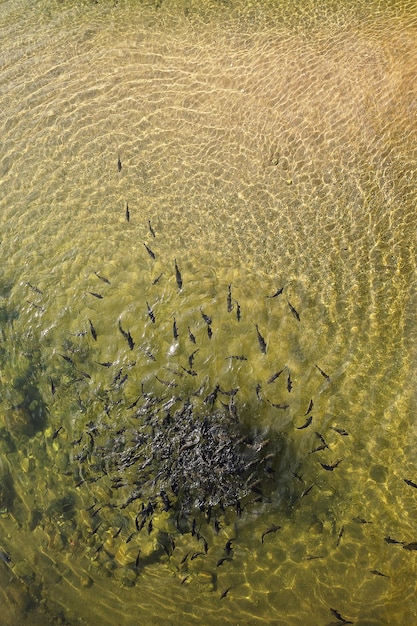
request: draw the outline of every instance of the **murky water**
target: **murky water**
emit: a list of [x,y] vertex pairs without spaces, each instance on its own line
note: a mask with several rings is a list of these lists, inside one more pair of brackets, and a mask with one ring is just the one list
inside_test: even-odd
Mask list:
[[0,2],[1,64],[1,335],[0,594],[2,624],[19,624],[281,624],[402,624],[415,622],[417,489],[416,376],[416,8],[410,2],[334,3],[118,2],[16,2]]

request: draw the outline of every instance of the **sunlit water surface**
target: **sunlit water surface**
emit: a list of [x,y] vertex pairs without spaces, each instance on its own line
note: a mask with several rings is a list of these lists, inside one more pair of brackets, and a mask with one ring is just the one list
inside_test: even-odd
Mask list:
[[[416,39],[417,12],[413,2],[190,2],[36,2],[0,2],[1,178],[1,363],[0,604],[3,624],[258,624],[301,625],[352,622],[361,626],[416,623],[417,526],[416,385]],[[149,518],[140,512],[144,498],[127,503],[136,468],[121,471],[122,489],[111,469],[100,466],[100,445],[143,424],[150,396],[162,404],[192,398],[195,414],[217,415],[230,430],[239,422],[252,438],[247,447],[265,446],[272,459],[260,462],[261,479],[241,500],[241,513],[233,507],[181,516],[159,505]],[[234,407],[225,391],[238,388]],[[194,445],[188,438],[179,453],[186,454]],[[202,311],[212,319],[210,339]]]

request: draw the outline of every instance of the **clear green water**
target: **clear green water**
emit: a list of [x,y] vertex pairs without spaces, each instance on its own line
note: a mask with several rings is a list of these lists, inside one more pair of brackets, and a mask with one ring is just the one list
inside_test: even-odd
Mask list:
[[[258,624],[300,625],[338,622],[330,607],[355,624],[410,624],[416,622],[416,552],[384,541],[387,536],[407,544],[416,541],[417,491],[403,479],[417,483],[415,409],[416,272],[415,149],[416,9],[412,3],[281,3],[166,2],[158,3],[0,2],[1,80],[0,230],[1,383],[0,596],[3,624]],[[151,532],[146,526],[131,538],[140,501],[123,508],[130,487],[119,489],[96,466],[95,450],[82,461],[76,456],[89,449],[89,429],[100,446],[105,438],[93,429],[106,427],[112,433],[132,426],[131,406],[144,384],[144,392],[167,399],[192,395],[196,410],[208,410],[204,399],[219,383],[223,390],[239,387],[235,402],[241,424],[271,443],[274,477],[244,499],[240,518],[231,506],[218,514],[219,530],[199,517],[208,552],[190,531],[190,518],[179,530],[170,512],[156,511]],[[312,424],[300,430],[311,398],[314,402]],[[118,328],[118,319],[136,342],[132,351]],[[176,287],[174,258],[182,271],[183,289]],[[255,323],[267,343],[266,355],[260,350]],[[194,376],[187,374],[189,354],[195,349]],[[213,319],[211,340],[200,308]],[[218,396],[212,409],[219,413],[228,396]],[[227,312],[228,285],[232,287],[234,310]],[[231,538],[231,559],[218,565]],[[115,403],[108,416],[103,409],[105,396]],[[286,366],[285,372],[272,384],[267,379]],[[317,431],[330,447],[313,453],[321,443]],[[179,340],[173,340],[173,317],[178,324]],[[146,302],[154,309],[155,323],[148,316]],[[196,346],[189,341],[188,325],[196,336]],[[118,387],[120,369],[129,377]],[[341,460],[332,472],[321,467]],[[266,298],[282,286],[281,296]],[[281,529],[261,537],[275,524]],[[287,302],[301,315],[297,321]]]

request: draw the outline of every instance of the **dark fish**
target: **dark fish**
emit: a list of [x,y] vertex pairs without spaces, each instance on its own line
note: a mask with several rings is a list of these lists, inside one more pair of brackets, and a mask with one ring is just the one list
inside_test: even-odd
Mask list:
[[139,567],[140,561],[140,557],[141,551],[139,548],[138,554],[135,560],[135,568],[138,569]]
[[405,543],[406,542],[399,541],[394,539],[389,536],[388,536],[384,538],[384,541],[388,543],[389,544],[397,544],[404,545]]
[[154,285],[158,283],[163,274],[162,272],[161,274],[152,281],[152,285]]
[[300,321],[300,317],[298,313],[291,303],[287,300],[288,305],[293,315],[297,320],[298,321]]
[[74,361],[69,357],[65,355],[61,354],[59,355],[67,362],[73,365],[75,365]]
[[155,232],[151,224],[151,222],[152,221],[148,220],[148,224],[151,235],[155,238],[156,236]]
[[304,424],[300,427],[296,427],[296,429],[300,429],[299,430],[307,428],[311,423],[313,418],[314,417],[310,415],[306,420]]
[[225,553],[228,557],[231,554],[232,550],[232,542],[235,540],[229,539],[226,544],[225,547]]
[[188,574],[182,579],[180,584],[183,584],[190,578],[191,574]]
[[264,542],[264,537],[269,534],[275,532],[280,529],[281,529],[281,526],[277,525],[273,525],[267,529],[262,535],[261,539],[262,545]]
[[52,437],[53,440],[56,439],[60,432],[63,428],[61,425],[53,434]]
[[379,575],[377,576],[389,578],[391,577],[375,569],[374,570],[370,570],[370,574],[371,573],[375,575]]
[[288,371],[287,384],[287,389],[289,393],[290,393],[293,386],[292,383],[290,373],[290,371]]
[[333,615],[337,619],[341,622],[345,624],[351,624],[354,622],[349,621],[342,617],[340,613],[336,610],[332,608],[330,608],[330,610]]
[[323,371],[316,363],[315,366],[323,377],[327,380],[330,381],[330,376]]
[[88,291],[88,293],[98,299],[103,299],[103,296],[101,294],[93,292]]
[[227,305],[227,309],[229,313],[233,310],[233,306],[231,290],[231,285],[228,286]]
[[135,344],[130,334],[130,331],[126,331],[122,328],[120,318],[118,321],[118,326],[121,333],[125,338],[126,339],[131,350],[133,350]]
[[231,587],[226,588],[222,593],[221,592],[220,599],[221,599],[225,598],[229,591],[230,591]]
[[258,400],[261,400],[262,402],[262,396],[261,398],[260,392],[262,387],[260,383],[259,382],[256,386],[256,389],[255,389]]
[[412,543],[405,544],[403,545],[403,549],[410,550],[408,551],[413,551],[417,550],[417,542],[410,542]]
[[306,496],[311,490],[315,485],[314,482],[313,484],[304,490],[303,491],[300,496],[300,498],[302,498]]
[[207,325],[207,330],[208,338],[211,339],[212,337],[213,332],[211,326],[212,325]]
[[118,155],[118,161],[117,165],[118,167],[118,171],[120,172],[122,168],[122,165],[119,153]]
[[202,316],[207,325],[211,325],[212,321],[212,320],[209,316],[204,313],[202,309],[200,309]]
[[233,359],[242,361],[246,361],[247,359],[248,358],[242,355],[232,355],[224,358],[226,359],[224,360],[229,359]]
[[265,354],[267,350],[267,345],[263,337],[260,332],[257,324],[255,324],[255,326],[257,333],[258,341],[261,352]]
[[147,301],[146,302],[148,314],[153,324],[154,322],[155,324],[155,316],[152,309]]
[[193,365],[194,358],[195,354],[200,350],[198,349],[196,349],[189,355],[188,360],[190,369],[192,369]]
[[28,303],[35,308],[43,312],[45,312],[45,308],[29,300],[26,300],[27,304]]
[[96,341],[97,339],[97,334],[95,329],[91,320],[90,319],[88,320],[89,322],[91,334],[94,340]]
[[359,517],[355,517],[351,519],[356,523],[361,524],[373,523],[373,522],[365,520],[364,518]]
[[181,565],[185,563],[189,555],[189,553],[186,553],[182,559],[181,558],[180,565]]
[[217,561],[216,567],[220,567],[224,562],[228,561],[228,562],[233,560],[229,557],[226,556],[221,558]]
[[236,301],[235,300],[236,306],[236,313],[237,321],[240,321],[241,317],[241,309],[240,304]]
[[128,206],[128,203],[126,203],[126,207],[125,216],[128,223],[130,220],[130,214]]
[[302,558],[303,561],[308,561],[313,560],[320,559],[324,558],[324,555],[307,555]]
[[329,447],[324,438],[319,432],[315,431],[315,434],[317,438],[321,441],[323,448],[329,448]]
[[282,288],[278,289],[273,295],[267,296],[265,297],[270,298],[274,298],[282,294],[283,290],[283,286]]
[[53,380],[50,376],[49,379],[51,387],[51,394],[54,395],[55,395],[56,388]]
[[155,260],[156,257],[153,251],[144,243],[143,244],[147,251],[150,257]]
[[341,428],[338,428],[330,426],[330,428],[342,436],[347,436],[350,434],[347,431]]
[[176,259],[174,259],[175,267],[176,280],[177,284],[179,290],[183,289],[182,288],[183,283],[181,273],[179,269],[177,264]]
[[408,479],[403,479],[406,484],[414,488],[417,488],[417,484],[414,482]]
[[328,471],[332,471],[336,468],[337,468],[339,464],[344,460],[342,459],[340,459],[328,465],[320,462],[320,464],[324,469]]
[[344,526],[342,526],[339,532],[338,537],[336,544],[336,547],[338,547],[340,543],[342,537],[344,533]]
[[273,403],[269,401],[268,402],[275,408],[284,410],[290,407],[289,406],[288,404],[277,403]]
[[266,380],[267,384],[271,384],[273,382],[281,375],[285,368],[284,368],[279,371],[271,375],[267,381]]
[[309,405],[305,414],[306,415],[308,415],[309,414],[313,407],[313,399],[311,399]]
[[205,554],[204,552],[198,551],[200,552],[196,552],[191,555],[190,560],[194,560],[195,559],[199,556],[201,556]]
[[195,337],[191,331],[189,326],[188,325],[189,338],[191,342],[195,344],[196,342],[196,341]]
[[30,287],[33,291],[40,295],[44,294],[43,293],[38,287],[31,284],[32,283],[27,282],[26,285]]
[[197,372],[196,371],[191,369],[187,369],[182,366],[181,367],[185,372],[191,376],[197,376]]
[[113,362],[100,362],[94,361],[101,366],[106,367],[111,367],[113,364]]
[[178,330],[176,320],[174,316],[173,325],[173,336],[175,340],[178,339],[179,333],[178,335]]
[[174,381],[166,381],[161,379],[156,375],[155,374],[155,378],[162,384],[168,387],[176,387],[179,385]]
[[102,282],[109,284],[111,284],[109,280],[103,276],[99,275],[98,273],[94,271],[94,273],[98,279],[99,278]]

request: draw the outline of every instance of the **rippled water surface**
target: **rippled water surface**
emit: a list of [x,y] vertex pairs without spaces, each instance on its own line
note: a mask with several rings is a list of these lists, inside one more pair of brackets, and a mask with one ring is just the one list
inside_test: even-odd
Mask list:
[[0,1],[0,129],[0,254],[0,599],[2,622],[7,625],[259,624],[415,624],[417,531],[416,394],[416,9],[413,2],[136,2]]

